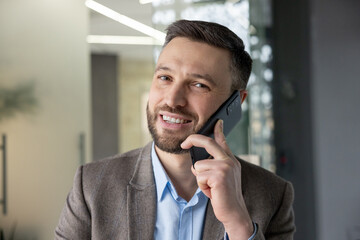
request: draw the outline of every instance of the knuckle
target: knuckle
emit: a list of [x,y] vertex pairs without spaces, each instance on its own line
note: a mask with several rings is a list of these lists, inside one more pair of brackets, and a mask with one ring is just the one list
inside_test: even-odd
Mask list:
[[209,137],[209,138],[206,139],[205,144],[211,145],[215,143],[215,140],[214,139]]
[[218,178],[222,180],[226,179],[227,174],[223,171],[220,171],[218,174]]

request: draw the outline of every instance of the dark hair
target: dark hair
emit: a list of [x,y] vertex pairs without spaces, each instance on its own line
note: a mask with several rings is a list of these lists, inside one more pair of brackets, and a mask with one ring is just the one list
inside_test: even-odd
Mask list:
[[232,90],[241,90],[245,89],[252,69],[252,60],[249,54],[244,49],[244,43],[237,35],[226,27],[216,23],[201,21],[179,20],[168,26],[164,47],[175,37],[185,37],[195,41],[203,42],[213,46],[228,50],[231,55],[231,61],[230,70],[232,74]]

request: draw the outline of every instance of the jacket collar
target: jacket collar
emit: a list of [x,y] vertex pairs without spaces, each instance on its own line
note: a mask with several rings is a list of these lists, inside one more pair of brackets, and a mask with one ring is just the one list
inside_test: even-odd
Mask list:
[[151,158],[151,149],[152,143],[148,143],[145,147],[141,149],[138,159],[137,158],[136,163],[132,177],[129,182],[130,185],[135,188],[139,190],[145,189],[154,185],[155,184],[154,180],[154,176],[152,167]]
[[132,178],[129,182],[127,189],[127,198],[129,239],[153,239],[156,219],[156,190],[151,160],[151,142],[141,150],[141,151],[137,160]]
[[207,240],[216,240],[223,239],[225,231],[223,225],[215,216],[212,205],[211,206],[211,201],[209,200],[206,212],[202,239]]

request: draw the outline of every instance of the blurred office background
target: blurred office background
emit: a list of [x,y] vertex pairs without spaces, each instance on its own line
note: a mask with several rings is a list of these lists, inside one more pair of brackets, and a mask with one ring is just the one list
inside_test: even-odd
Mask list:
[[[180,18],[213,21],[226,25],[243,39],[254,60],[254,69],[248,85],[249,97],[243,105],[243,118],[227,139],[234,153],[279,175],[293,183],[295,190],[296,239],[339,240],[360,240],[360,109],[357,105],[360,101],[360,0],[305,1],[235,0],[123,0],[74,0],[54,0],[22,1],[0,0],[0,161],[0,239],[42,240],[51,239],[67,194],[71,187],[74,174],[79,165],[142,146],[152,139],[147,132],[145,108],[156,58],[160,52],[163,33],[167,25]],[[146,25],[136,24],[131,19]],[[147,27],[155,28],[149,32]]]

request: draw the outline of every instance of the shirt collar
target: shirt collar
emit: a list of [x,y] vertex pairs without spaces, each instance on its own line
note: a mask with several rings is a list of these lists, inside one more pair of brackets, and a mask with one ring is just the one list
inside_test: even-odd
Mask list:
[[154,174],[156,186],[157,193],[157,197],[158,201],[161,201],[163,194],[165,190],[166,186],[170,181],[170,180],[165,171],[159,159],[155,150],[155,146],[153,142],[152,147],[151,156]]
[[[162,201],[167,186],[172,189],[169,190],[175,200],[179,199],[179,197],[174,187],[171,182],[171,181],[161,163],[156,152],[154,143],[153,141],[152,147],[151,156],[153,168],[156,187],[157,194],[157,198],[158,202]],[[199,198],[206,197],[200,189],[199,187],[191,200],[190,200],[189,204],[194,205],[199,201]]]

